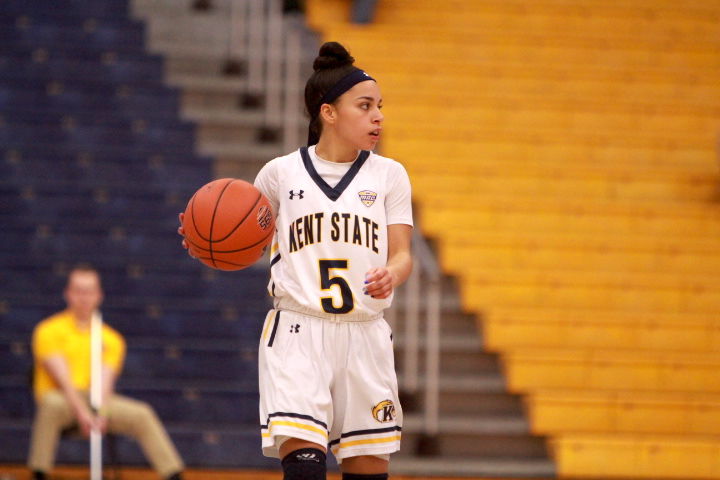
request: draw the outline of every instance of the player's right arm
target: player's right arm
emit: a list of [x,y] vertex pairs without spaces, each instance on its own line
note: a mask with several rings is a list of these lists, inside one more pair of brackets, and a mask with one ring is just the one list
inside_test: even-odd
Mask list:
[[269,201],[273,209],[273,214],[277,216],[279,205],[278,191],[279,179],[279,169],[278,160],[276,159],[265,164],[255,178],[254,185]]

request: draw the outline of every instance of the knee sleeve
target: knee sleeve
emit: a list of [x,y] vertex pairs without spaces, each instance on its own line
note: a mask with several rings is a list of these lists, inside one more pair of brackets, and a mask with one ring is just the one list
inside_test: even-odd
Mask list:
[[387,473],[381,474],[362,474],[342,473],[342,480],[388,480],[389,476]]
[[303,448],[294,451],[285,456],[282,461],[282,465],[284,473],[284,480],[326,480],[326,454],[319,449],[311,448]]

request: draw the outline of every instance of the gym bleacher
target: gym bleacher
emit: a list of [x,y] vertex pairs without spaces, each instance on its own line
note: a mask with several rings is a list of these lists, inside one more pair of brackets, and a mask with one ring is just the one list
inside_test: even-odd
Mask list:
[[[195,153],[195,125],[179,118],[179,91],[164,85],[162,57],[146,53],[144,24],[130,18],[127,0],[7,0],[0,5],[0,217],[3,229],[0,262],[0,463],[25,463],[34,408],[28,381],[31,362],[30,336],[35,323],[63,307],[62,292],[68,270],[77,262],[90,262],[102,272],[105,293],[104,320],[125,335],[129,347],[118,391],[153,404],[187,465],[208,468],[274,466],[260,455],[257,412],[256,342],[268,303],[265,295],[266,267],[260,266],[231,274],[209,270],[187,256],[179,243],[177,215],[195,190],[212,178],[212,159]],[[70,438],[61,441],[57,460],[59,464],[87,463],[87,442]],[[123,465],[148,465],[135,443],[119,438],[116,461]]]
[[379,2],[373,25],[350,24],[347,1],[308,1],[309,22],[328,40],[341,40],[382,85],[386,116],[382,152],[403,162],[409,171],[423,231],[435,238],[444,271],[458,276],[465,310],[476,315],[486,351],[500,353],[510,392],[522,394],[533,433],[546,435],[560,477],[627,478],[720,478],[720,406],[718,312],[720,305],[720,219],[717,141],[720,125],[720,61],[719,50],[720,4],[714,1],[635,0],[620,2],[562,0],[453,2],[410,0]]

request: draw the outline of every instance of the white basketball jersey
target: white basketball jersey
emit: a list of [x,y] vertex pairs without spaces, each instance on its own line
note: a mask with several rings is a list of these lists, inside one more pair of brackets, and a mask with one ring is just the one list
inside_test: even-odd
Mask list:
[[271,253],[271,279],[267,290],[275,299],[276,308],[298,309],[320,315],[342,315],[349,320],[367,318],[378,314],[390,305],[392,298],[375,299],[363,293],[366,275],[371,268],[386,266],[388,251],[387,225],[400,223],[412,225],[410,183],[406,172],[400,163],[364,150],[335,185],[331,186],[318,172],[313,161],[315,147],[304,148],[268,162],[257,176],[255,186],[268,197],[276,213],[276,232]]

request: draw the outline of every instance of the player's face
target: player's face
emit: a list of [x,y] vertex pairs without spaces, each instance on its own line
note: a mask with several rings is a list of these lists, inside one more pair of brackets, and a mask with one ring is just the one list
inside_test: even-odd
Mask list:
[[342,95],[336,104],[337,116],[337,132],[342,139],[362,150],[373,150],[380,138],[384,117],[381,111],[382,105],[382,100],[379,87],[375,81],[368,80],[357,84]]
[[99,307],[102,302],[103,296],[99,277],[95,272],[87,271],[76,271],[70,275],[65,292],[65,299],[70,310],[74,312],[76,316],[84,319],[89,317],[95,309]]

